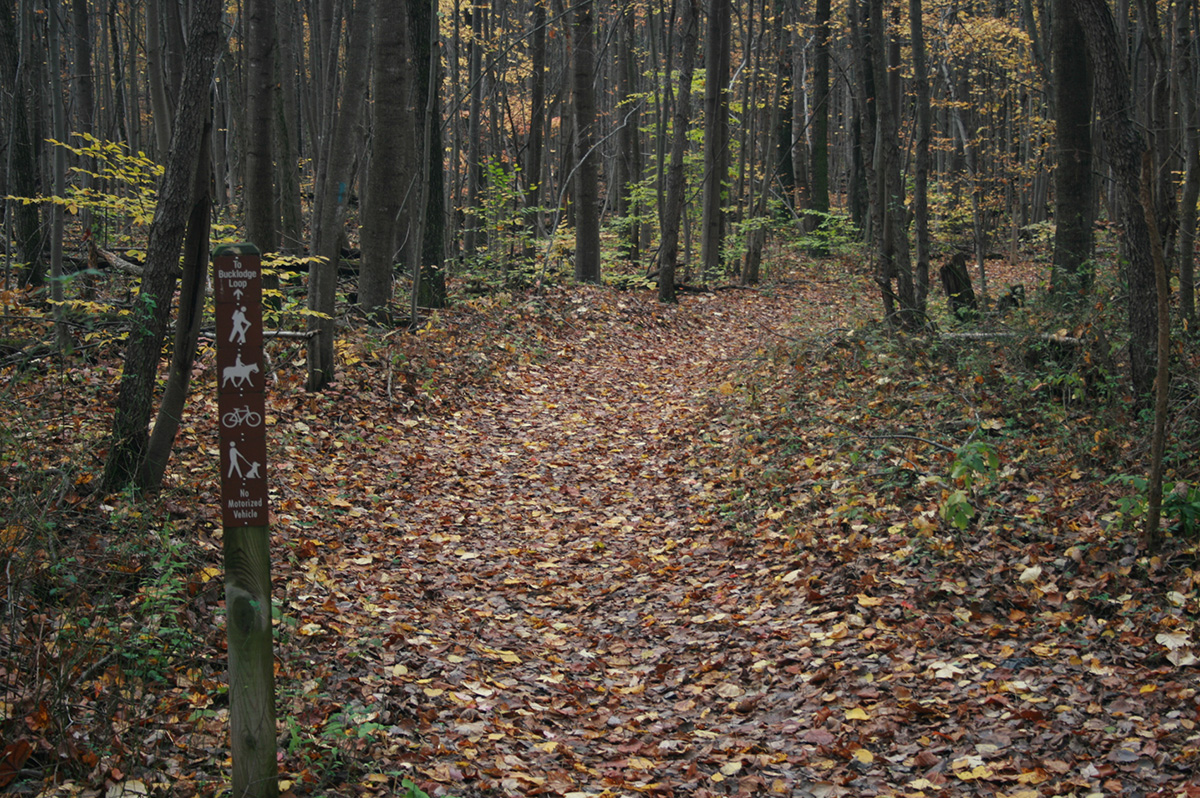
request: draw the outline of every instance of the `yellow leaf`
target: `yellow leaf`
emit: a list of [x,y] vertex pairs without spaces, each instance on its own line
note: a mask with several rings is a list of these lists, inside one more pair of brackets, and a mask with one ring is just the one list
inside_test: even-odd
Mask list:
[[860,707],[855,707],[845,712],[845,720],[870,720],[870,715],[865,710]]
[[734,387],[730,382],[726,381],[721,384],[718,388],[718,392],[723,395],[727,396],[731,395],[734,391]]
[[883,598],[871,596],[864,594],[857,594],[857,603],[863,607],[877,607],[883,605]]
[[427,687],[422,689],[426,696],[432,698],[438,697],[444,694],[444,689]]
[[961,780],[968,781],[991,778],[994,775],[992,770],[985,765],[980,765],[968,771],[966,770],[958,771],[954,774]]
[[726,776],[732,776],[738,773],[742,769],[743,763],[740,761],[733,761],[722,765],[720,769],[722,774]]
[[867,748],[857,748],[854,753],[854,759],[865,765],[869,765],[873,763],[874,759],[874,755]]
[[1043,570],[1040,565],[1034,565],[1026,568],[1019,577],[1019,582],[1027,584],[1036,581],[1041,575]]

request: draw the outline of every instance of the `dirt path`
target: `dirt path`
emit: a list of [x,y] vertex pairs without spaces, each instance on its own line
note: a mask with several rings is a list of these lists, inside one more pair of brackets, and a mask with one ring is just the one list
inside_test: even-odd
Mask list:
[[[347,649],[312,658],[324,690],[347,701],[352,720],[382,724],[390,733],[366,738],[362,753],[446,785],[456,796],[662,793],[740,780],[747,791],[791,794],[795,783],[784,754],[772,753],[782,730],[757,711],[769,651],[787,640],[768,616],[750,620],[738,586],[756,570],[752,557],[737,563],[709,539],[711,483],[690,456],[714,395],[737,358],[771,336],[767,329],[796,312],[799,290],[768,292],[722,292],[673,310],[607,293],[582,294],[573,313],[575,333],[547,343],[547,356],[506,370],[495,390],[450,416],[421,419],[392,444],[405,452],[391,489],[346,508],[347,524],[336,539],[315,538],[299,545],[305,571],[288,585],[302,634],[323,645],[349,637]],[[353,522],[383,517],[388,529]],[[762,706],[778,717],[783,706]]]
[[[1072,600],[1105,583],[1102,546],[1096,563],[1046,559],[1029,580],[1023,560],[1048,526],[1036,495],[1001,527],[959,535],[939,533],[927,507],[897,487],[880,492],[863,465],[850,467],[843,425],[793,425],[787,503],[743,502],[737,492],[759,484],[736,474],[759,467],[723,420],[723,412],[756,413],[734,374],[797,313],[804,329],[827,330],[844,322],[820,298],[831,289],[812,280],[769,292],[728,291],[672,309],[602,291],[572,291],[553,328],[515,325],[523,339],[496,343],[536,357],[513,357],[455,412],[406,417],[362,397],[379,389],[377,375],[320,397],[299,394],[277,413],[280,428],[300,430],[296,448],[327,457],[313,469],[286,470],[277,520],[290,557],[277,592],[286,596],[280,695],[283,722],[314,731],[285,754],[296,792],[396,795],[400,775],[409,775],[432,794],[467,796],[955,795],[1018,796],[1152,790],[1189,782],[1198,755],[1193,690],[1146,652],[1155,630],[1112,618],[1113,606]],[[856,350],[802,364],[784,380],[805,380],[796,411],[815,414],[839,396],[836,382],[880,379]],[[468,355],[475,368],[494,369],[486,351]]]

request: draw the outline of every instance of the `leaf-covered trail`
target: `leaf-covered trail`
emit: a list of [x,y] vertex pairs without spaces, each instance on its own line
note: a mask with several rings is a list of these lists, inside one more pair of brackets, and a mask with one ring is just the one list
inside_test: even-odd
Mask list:
[[[512,329],[464,359],[488,378],[452,411],[405,417],[369,368],[323,396],[281,393],[273,418],[281,443],[275,522],[286,555],[276,570],[286,618],[281,628],[280,715],[301,729],[321,730],[327,751],[293,742],[284,759],[297,795],[346,773],[346,794],[394,794],[399,773],[411,775],[431,791],[461,796],[792,795],[1060,795],[1184,784],[1197,760],[1195,689],[1146,647],[1155,623],[1170,630],[1172,618],[1146,613],[1116,622],[1104,589],[1117,589],[1102,546],[1075,561],[1053,558],[1039,531],[1055,522],[1033,503],[1013,525],[957,539],[922,532],[933,510],[901,491],[878,498],[841,453],[845,433],[802,433],[786,505],[738,501],[755,461],[719,407],[744,390],[736,375],[799,314],[804,327],[826,331],[843,319],[820,296],[830,288],[811,281],[766,291],[731,291],[689,300],[679,309],[600,290],[580,289],[558,299],[554,325],[526,324],[527,306],[512,307]],[[832,403],[834,371],[806,373],[810,402]],[[1028,584],[1020,563],[1033,551],[1046,557]]]
[[[341,695],[353,681],[364,716],[379,712],[403,742],[392,739],[374,754],[394,763],[411,761],[423,776],[451,784],[455,794],[553,794],[677,790],[739,777],[790,794],[797,782],[782,751],[785,730],[755,712],[764,687],[758,677],[786,643],[793,620],[762,609],[748,597],[760,566],[750,551],[732,561],[723,542],[711,540],[713,486],[691,455],[707,422],[706,403],[723,385],[732,364],[799,307],[801,291],[727,292],[692,300],[681,310],[600,292],[578,294],[570,325],[538,361],[516,362],[501,375],[492,391],[451,414],[395,424],[394,437],[365,435],[353,472],[365,481],[366,495],[339,494],[343,523],[335,540],[315,534],[298,542],[300,572],[285,589],[318,667],[327,652],[328,692]],[[342,468],[329,468],[281,506],[283,523],[300,521],[306,495],[330,495],[346,477]],[[791,712],[774,700],[765,705],[781,724]],[[339,459],[352,445],[329,447]],[[381,471],[392,484],[371,484]]]

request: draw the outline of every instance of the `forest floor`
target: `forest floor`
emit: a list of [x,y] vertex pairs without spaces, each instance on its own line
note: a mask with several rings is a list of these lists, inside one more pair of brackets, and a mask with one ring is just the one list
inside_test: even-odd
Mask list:
[[[437,315],[420,335],[353,331],[340,349],[341,377],[326,393],[303,391],[303,348],[275,341],[268,399],[281,787],[284,795],[406,795],[477,796],[983,796],[1200,795],[1200,704],[1191,649],[1200,596],[1194,583],[1195,541],[1176,538],[1154,559],[1137,550],[1126,489],[1103,480],[1138,465],[1143,431],[1124,403],[1074,400],[1024,373],[1012,343],[948,344],[873,330],[874,292],[842,263],[798,263],[761,288],[685,296],[679,307],[659,306],[648,293],[577,287],[471,301]],[[150,509],[129,497],[88,494],[118,370],[102,363],[65,368],[39,390],[59,420],[22,465],[30,471],[79,465],[46,514],[59,529],[56,556],[95,578],[129,578],[109,624],[41,619],[4,632],[46,650],[37,690],[7,670],[7,755],[24,763],[0,774],[10,790],[47,795],[226,795],[228,765],[213,356],[205,352],[166,488]],[[147,638],[136,660],[102,648],[63,665],[64,646],[109,635]],[[132,528],[167,542],[170,559],[135,553],[116,542]],[[7,403],[35,384],[8,374]]]

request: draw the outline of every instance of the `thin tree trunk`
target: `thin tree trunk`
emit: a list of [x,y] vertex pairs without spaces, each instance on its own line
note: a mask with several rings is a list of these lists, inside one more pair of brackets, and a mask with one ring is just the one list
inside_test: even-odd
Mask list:
[[120,489],[135,479],[145,457],[148,444],[147,428],[151,413],[153,391],[179,268],[179,254],[188,218],[199,149],[209,105],[209,89],[218,42],[222,3],[217,0],[198,0],[192,18],[183,87],[173,126],[172,139],[149,237],[146,260],[139,298],[135,306],[115,412],[110,446],[102,484],[109,490]]
[[1119,218],[1122,224],[1127,261],[1124,275],[1128,285],[1128,321],[1130,333],[1131,380],[1136,394],[1143,400],[1149,397],[1154,387],[1157,358],[1157,336],[1158,320],[1154,264],[1150,235],[1141,201],[1141,161],[1146,145],[1133,119],[1129,84],[1123,56],[1124,49],[1119,46],[1113,16],[1105,0],[1072,0],[1086,40],[1095,83],[1095,98],[1107,158],[1113,170]]
[[334,319],[341,236],[350,194],[357,148],[357,133],[366,90],[368,41],[371,17],[371,0],[356,0],[348,20],[348,36],[345,78],[341,85],[340,100],[328,138],[324,142],[324,176],[317,189],[320,195],[319,208],[314,224],[312,254],[321,259],[309,268],[308,307],[319,315],[309,315],[309,331],[313,333],[307,346],[308,390],[322,390],[334,377]]
[[670,162],[667,173],[662,231],[662,252],[660,258],[658,297],[660,302],[676,302],[675,281],[679,252],[680,222],[684,215],[685,198],[684,163],[688,140],[688,129],[690,121],[691,87],[698,44],[698,0],[677,0],[682,11],[678,32],[681,48],[679,91],[674,101],[673,128]]
[[594,0],[581,0],[575,7],[572,29],[574,49],[573,84],[575,103],[575,149],[577,162],[575,180],[576,234],[575,279],[580,282],[599,283],[601,279],[600,262],[600,235],[598,191],[598,154],[594,151],[596,107],[593,86],[595,65]]
[[616,182],[618,193],[618,215],[626,220],[624,231],[625,240],[623,247],[625,259],[632,264],[640,261],[640,226],[636,195],[637,185],[641,178],[641,158],[639,144],[640,114],[637,109],[641,101],[634,96],[637,86],[637,63],[635,46],[635,8],[632,2],[621,3],[619,25],[618,88],[619,96],[615,119],[621,126],[619,138],[618,178]]
[[413,168],[416,153],[421,149],[413,142],[416,134],[412,117],[412,76],[406,55],[412,48],[408,27],[408,5],[396,2],[378,2],[375,11],[374,38],[374,66],[372,77],[373,134],[371,138],[371,168],[366,176],[360,240],[362,251],[359,278],[359,302],[369,317],[383,317],[392,296],[393,271],[399,259],[398,245],[415,232],[415,225],[404,223],[415,216],[417,199],[414,195],[414,183],[421,170]]
[[[76,129],[85,136],[95,134],[95,84],[93,70],[93,55],[89,7],[87,0],[72,0],[72,23],[74,30],[75,80],[75,94],[77,102],[76,119]],[[85,191],[91,188],[92,178],[88,172],[94,171],[91,163],[85,163],[83,171],[79,176],[80,187]],[[91,210],[85,208],[80,211],[80,221],[84,231],[91,231]]]
[[703,278],[706,282],[715,278],[721,263],[725,228],[724,200],[729,154],[728,96],[726,85],[729,79],[731,36],[731,0],[709,0],[709,26],[705,52],[706,80],[704,145],[705,149],[705,171],[703,191],[702,254]]
[[159,158],[166,158],[171,139],[171,106],[168,96],[165,61],[165,47],[162,26],[162,5],[169,0],[149,0],[145,8],[146,20],[146,77],[150,95],[152,120],[155,132],[156,152]]
[[[14,3],[0,4],[0,86],[9,98],[9,139],[6,153],[10,190],[14,196],[33,198],[39,195],[37,167],[38,149],[29,127],[26,73],[28,66],[22,52]],[[45,266],[42,256],[45,244],[37,203],[10,202],[6,219],[14,219],[14,231],[18,255],[22,264],[20,275],[21,285],[41,287],[45,279]]]
[[[278,219],[275,197],[275,159],[273,130],[276,84],[275,54],[276,24],[275,0],[246,0],[245,7],[247,34],[245,44],[246,60],[245,147],[244,216],[247,237],[265,258],[278,249]],[[277,276],[264,277],[263,289],[277,290],[280,284]]]
[[924,33],[923,9],[921,0],[910,0],[910,31],[916,101],[916,125],[914,146],[913,191],[912,211],[916,244],[915,309],[922,315],[926,313],[931,257],[930,225],[928,202],[928,191],[930,164],[930,143],[932,135],[931,102]]
[[[1185,177],[1180,204],[1181,210],[1179,256],[1179,293],[1180,315],[1187,329],[1196,331],[1195,260],[1197,229],[1197,205],[1200,200],[1200,107],[1196,94],[1200,89],[1195,78],[1195,39],[1190,33],[1187,10],[1181,10],[1177,35],[1180,53],[1177,72],[1180,82],[1179,101],[1184,130],[1181,144],[1185,153]],[[1191,3],[1181,3],[1183,9],[1190,8]]]
[[[419,307],[442,308],[446,303],[445,261],[446,241],[445,171],[440,87],[442,83],[439,21],[435,0],[410,0],[409,27],[414,36],[415,76],[418,102],[415,124],[416,134],[423,145],[424,168],[421,176],[416,243],[413,247],[414,299]],[[411,318],[416,321],[417,315],[415,307]]]
[[[66,12],[56,2],[49,5],[48,12],[48,49],[51,92],[50,96],[53,134],[56,140],[65,143],[67,139],[67,128],[62,81],[61,31],[62,25],[61,14]],[[64,300],[63,281],[63,245],[65,208],[60,202],[52,205],[51,260],[51,298],[56,303],[54,313],[56,319],[55,332],[56,343],[60,349],[65,349],[69,343],[65,327],[61,322],[61,304]],[[66,196],[66,148],[56,145],[53,149],[53,173],[54,195],[61,198]]]
[[275,139],[277,143],[276,158],[280,226],[280,251],[289,254],[298,254],[304,249],[300,162],[302,142],[299,95],[296,76],[302,72],[298,45],[300,38],[297,14],[299,9],[293,4],[282,4],[279,9],[283,16],[277,19],[278,57],[276,61],[276,73],[280,88],[275,94],[277,107],[276,114]]
[[546,0],[533,0],[530,54],[531,70],[530,85],[530,122],[526,147],[525,182],[525,208],[532,239],[543,234],[541,209],[544,193],[542,183],[543,155],[546,132],[546,106],[545,99],[546,77],[546,27],[547,23]]
[[209,251],[211,206],[209,190],[211,175],[211,99],[210,112],[206,117],[203,133],[197,151],[191,201],[183,250],[179,304],[171,361],[160,405],[147,446],[146,455],[136,478],[137,487],[152,492],[160,487],[182,418],[203,319]]
[[463,234],[463,256],[469,260],[476,255],[479,244],[481,221],[478,210],[483,179],[483,139],[482,122],[484,89],[482,64],[483,60],[484,7],[472,4],[471,11],[472,34],[469,49],[469,84],[470,98],[468,127],[465,226]]
[[1091,261],[1094,244],[1093,221],[1094,193],[1092,155],[1092,78],[1087,55],[1087,46],[1071,0],[1057,0],[1052,31],[1053,74],[1056,118],[1055,233],[1051,286],[1053,293],[1063,296],[1081,295],[1090,291],[1093,275]]
[[[830,0],[817,0],[815,7],[816,40],[814,56],[812,121],[811,126],[812,145],[811,154],[811,196],[809,209],[820,214],[827,214],[830,208],[829,185],[829,156],[828,152],[830,96]],[[820,223],[820,218],[809,217],[806,227],[810,230]]]
[[1168,417],[1170,328],[1169,317],[1169,289],[1162,243],[1159,238],[1158,222],[1155,216],[1155,167],[1152,149],[1143,154],[1141,199],[1154,262],[1157,318],[1157,356],[1155,366],[1155,387],[1154,422],[1152,435],[1150,471],[1147,490],[1148,504],[1142,543],[1149,553],[1156,554],[1161,548],[1164,536],[1161,527],[1161,513],[1166,427]]

